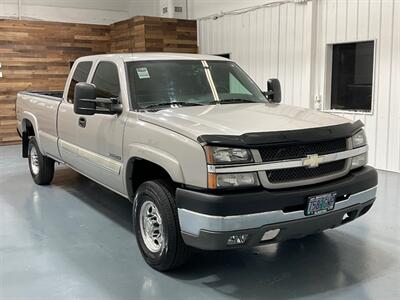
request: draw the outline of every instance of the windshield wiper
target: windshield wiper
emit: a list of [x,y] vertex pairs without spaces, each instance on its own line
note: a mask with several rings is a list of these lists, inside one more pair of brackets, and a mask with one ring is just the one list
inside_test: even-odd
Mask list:
[[239,98],[233,98],[231,99],[222,99],[218,101],[214,100],[216,101],[209,102],[209,104],[218,104],[235,103],[259,103],[258,101],[245,99]]
[[144,109],[148,109],[160,107],[165,106],[177,105],[184,106],[203,106],[204,104],[192,102],[176,101],[174,102],[165,102],[149,105],[145,107],[144,108]]

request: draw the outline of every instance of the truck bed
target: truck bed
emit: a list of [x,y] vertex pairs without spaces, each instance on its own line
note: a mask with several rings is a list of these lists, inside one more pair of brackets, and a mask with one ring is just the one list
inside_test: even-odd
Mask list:
[[63,92],[59,91],[24,91],[17,94],[16,109],[18,132],[24,132],[23,128],[27,122],[31,123],[33,127],[37,129],[36,136],[40,146],[40,151],[44,154],[55,158],[59,158],[59,154],[57,142],[57,120],[58,108],[62,101]]
[[63,96],[63,91],[23,91],[18,94],[32,95],[33,96],[45,97],[52,100],[61,101]]

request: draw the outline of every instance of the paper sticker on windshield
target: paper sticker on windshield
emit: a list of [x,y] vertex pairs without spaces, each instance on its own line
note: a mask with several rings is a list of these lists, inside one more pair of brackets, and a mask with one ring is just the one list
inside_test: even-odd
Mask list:
[[137,73],[139,78],[142,79],[146,79],[150,78],[149,72],[148,72],[147,68],[143,67],[141,68],[136,68]]

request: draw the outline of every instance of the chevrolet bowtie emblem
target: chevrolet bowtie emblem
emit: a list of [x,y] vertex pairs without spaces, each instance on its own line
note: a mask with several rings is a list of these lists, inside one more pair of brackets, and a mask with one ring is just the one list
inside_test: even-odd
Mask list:
[[311,155],[307,155],[307,157],[303,159],[303,166],[310,168],[315,168],[319,166],[319,164],[324,160],[317,154],[313,154]]

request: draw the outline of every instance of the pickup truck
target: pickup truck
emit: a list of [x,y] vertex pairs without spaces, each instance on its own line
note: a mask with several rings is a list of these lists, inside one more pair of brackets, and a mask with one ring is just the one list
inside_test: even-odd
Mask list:
[[134,53],[89,56],[80,58],[74,63],[63,92],[19,92],[16,105],[18,131],[22,138],[22,156],[28,158],[30,171],[34,181],[40,185],[50,184],[53,178],[55,162],[64,164],[131,201],[133,224],[138,246],[146,262],[156,270],[165,271],[178,267],[186,261],[193,249],[216,250],[258,246],[313,234],[350,222],[366,213],[375,201],[377,186],[377,171],[366,164],[368,148],[362,122],[352,122],[347,119],[313,110],[281,104],[280,82],[276,79],[269,79],[266,91],[262,91],[246,73],[233,61],[217,56],[162,53]]

